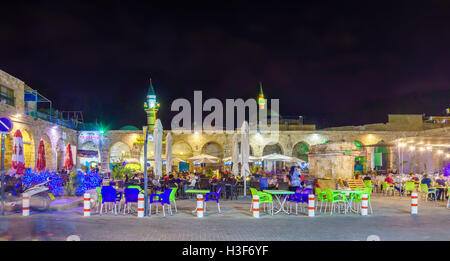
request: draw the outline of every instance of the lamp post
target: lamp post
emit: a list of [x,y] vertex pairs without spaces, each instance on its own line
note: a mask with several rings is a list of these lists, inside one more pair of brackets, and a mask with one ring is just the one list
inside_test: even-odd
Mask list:
[[148,135],[148,131],[149,127],[147,126],[143,126],[143,132],[145,137],[144,140],[144,205],[144,216],[148,216],[148,182],[147,163],[147,151]]

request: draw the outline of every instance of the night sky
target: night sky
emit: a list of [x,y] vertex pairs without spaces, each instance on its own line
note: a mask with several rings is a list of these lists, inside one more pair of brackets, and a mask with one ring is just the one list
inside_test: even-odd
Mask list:
[[335,1],[306,4],[279,1],[264,4],[248,1],[218,3],[186,1],[182,2],[160,1],[109,1],[64,1],[2,2],[0,18],[0,69],[22,80],[48,98],[61,110],[82,110],[86,121],[100,121],[114,129],[127,125],[134,125],[140,128],[146,121],[143,104],[151,77],[161,104],[160,116],[166,129],[170,127],[171,118],[170,105],[173,100],[181,97],[193,99],[193,90],[203,90],[203,98],[257,98],[258,82],[262,81],[266,98],[280,98],[280,114],[291,116],[303,115],[306,123],[316,123],[320,127],[386,122],[388,113],[425,113],[429,115],[441,114],[450,103],[450,1],[368,1],[364,7],[361,1]]

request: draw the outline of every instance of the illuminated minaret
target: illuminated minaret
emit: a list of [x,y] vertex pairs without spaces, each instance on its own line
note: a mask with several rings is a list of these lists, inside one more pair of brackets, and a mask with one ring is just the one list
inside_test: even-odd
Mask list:
[[264,110],[266,103],[267,100],[264,97],[262,86],[262,84],[260,81],[260,92],[258,98],[258,105],[260,110]]
[[160,104],[157,102],[155,92],[152,83],[151,78],[150,80],[150,84],[146,99],[146,101],[144,104],[144,109],[147,115],[147,124],[149,127],[151,131],[153,131],[156,120],[157,114]]

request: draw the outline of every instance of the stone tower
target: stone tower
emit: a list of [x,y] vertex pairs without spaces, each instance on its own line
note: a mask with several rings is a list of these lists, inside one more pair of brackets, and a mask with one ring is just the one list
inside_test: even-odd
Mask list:
[[262,87],[262,83],[261,82],[259,83],[260,87],[260,91],[258,97],[258,101],[257,99],[258,105],[260,110],[264,110],[264,109],[266,105],[266,100],[264,96]]
[[144,104],[144,109],[147,115],[147,124],[149,127],[151,131],[153,131],[157,116],[157,113],[160,105],[157,101],[156,99],[156,95],[153,87],[151,79],[150,78],[150,83],[149,88],[146,99],[146,101]]

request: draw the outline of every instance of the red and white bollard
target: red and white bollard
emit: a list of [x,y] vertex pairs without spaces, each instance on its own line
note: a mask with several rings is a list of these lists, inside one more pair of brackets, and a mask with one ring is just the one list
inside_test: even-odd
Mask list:
[[85,218],[86,216],[90,216],[90,195],[89,193],[85,193],[84,196],[84,214]]
[[411,194],[411,214],[413,215],[417,215],[418,213],[418,193],[414,192],[412,193]]
[[199,218],[203,217],[203,210],[204,212],[203,206],[204,208],[203,195],[201,194],[197,194],[197,217]]
[[253,216],[254,218],[258,218],[260,217],[259,202],[259,197],[258,195],[254,195],[253,198]]
[[139,218],[143,218],[144,216],[144,209],[145,205],[144,198],[144,194],[139,194],[138,197],[138,216]]
[[27,193],[23,193],[22,210],[23,208],[23,216],[29,216],[30,214],[30,197]]
[[315,216],[315,198],[313,194],[309,194],[308,199],[308,216],[313,217]]
[[362,196],[361,207],[361,215],[363,216],[367,216],[368,214],[368,196],[367,194],[363,194]]

